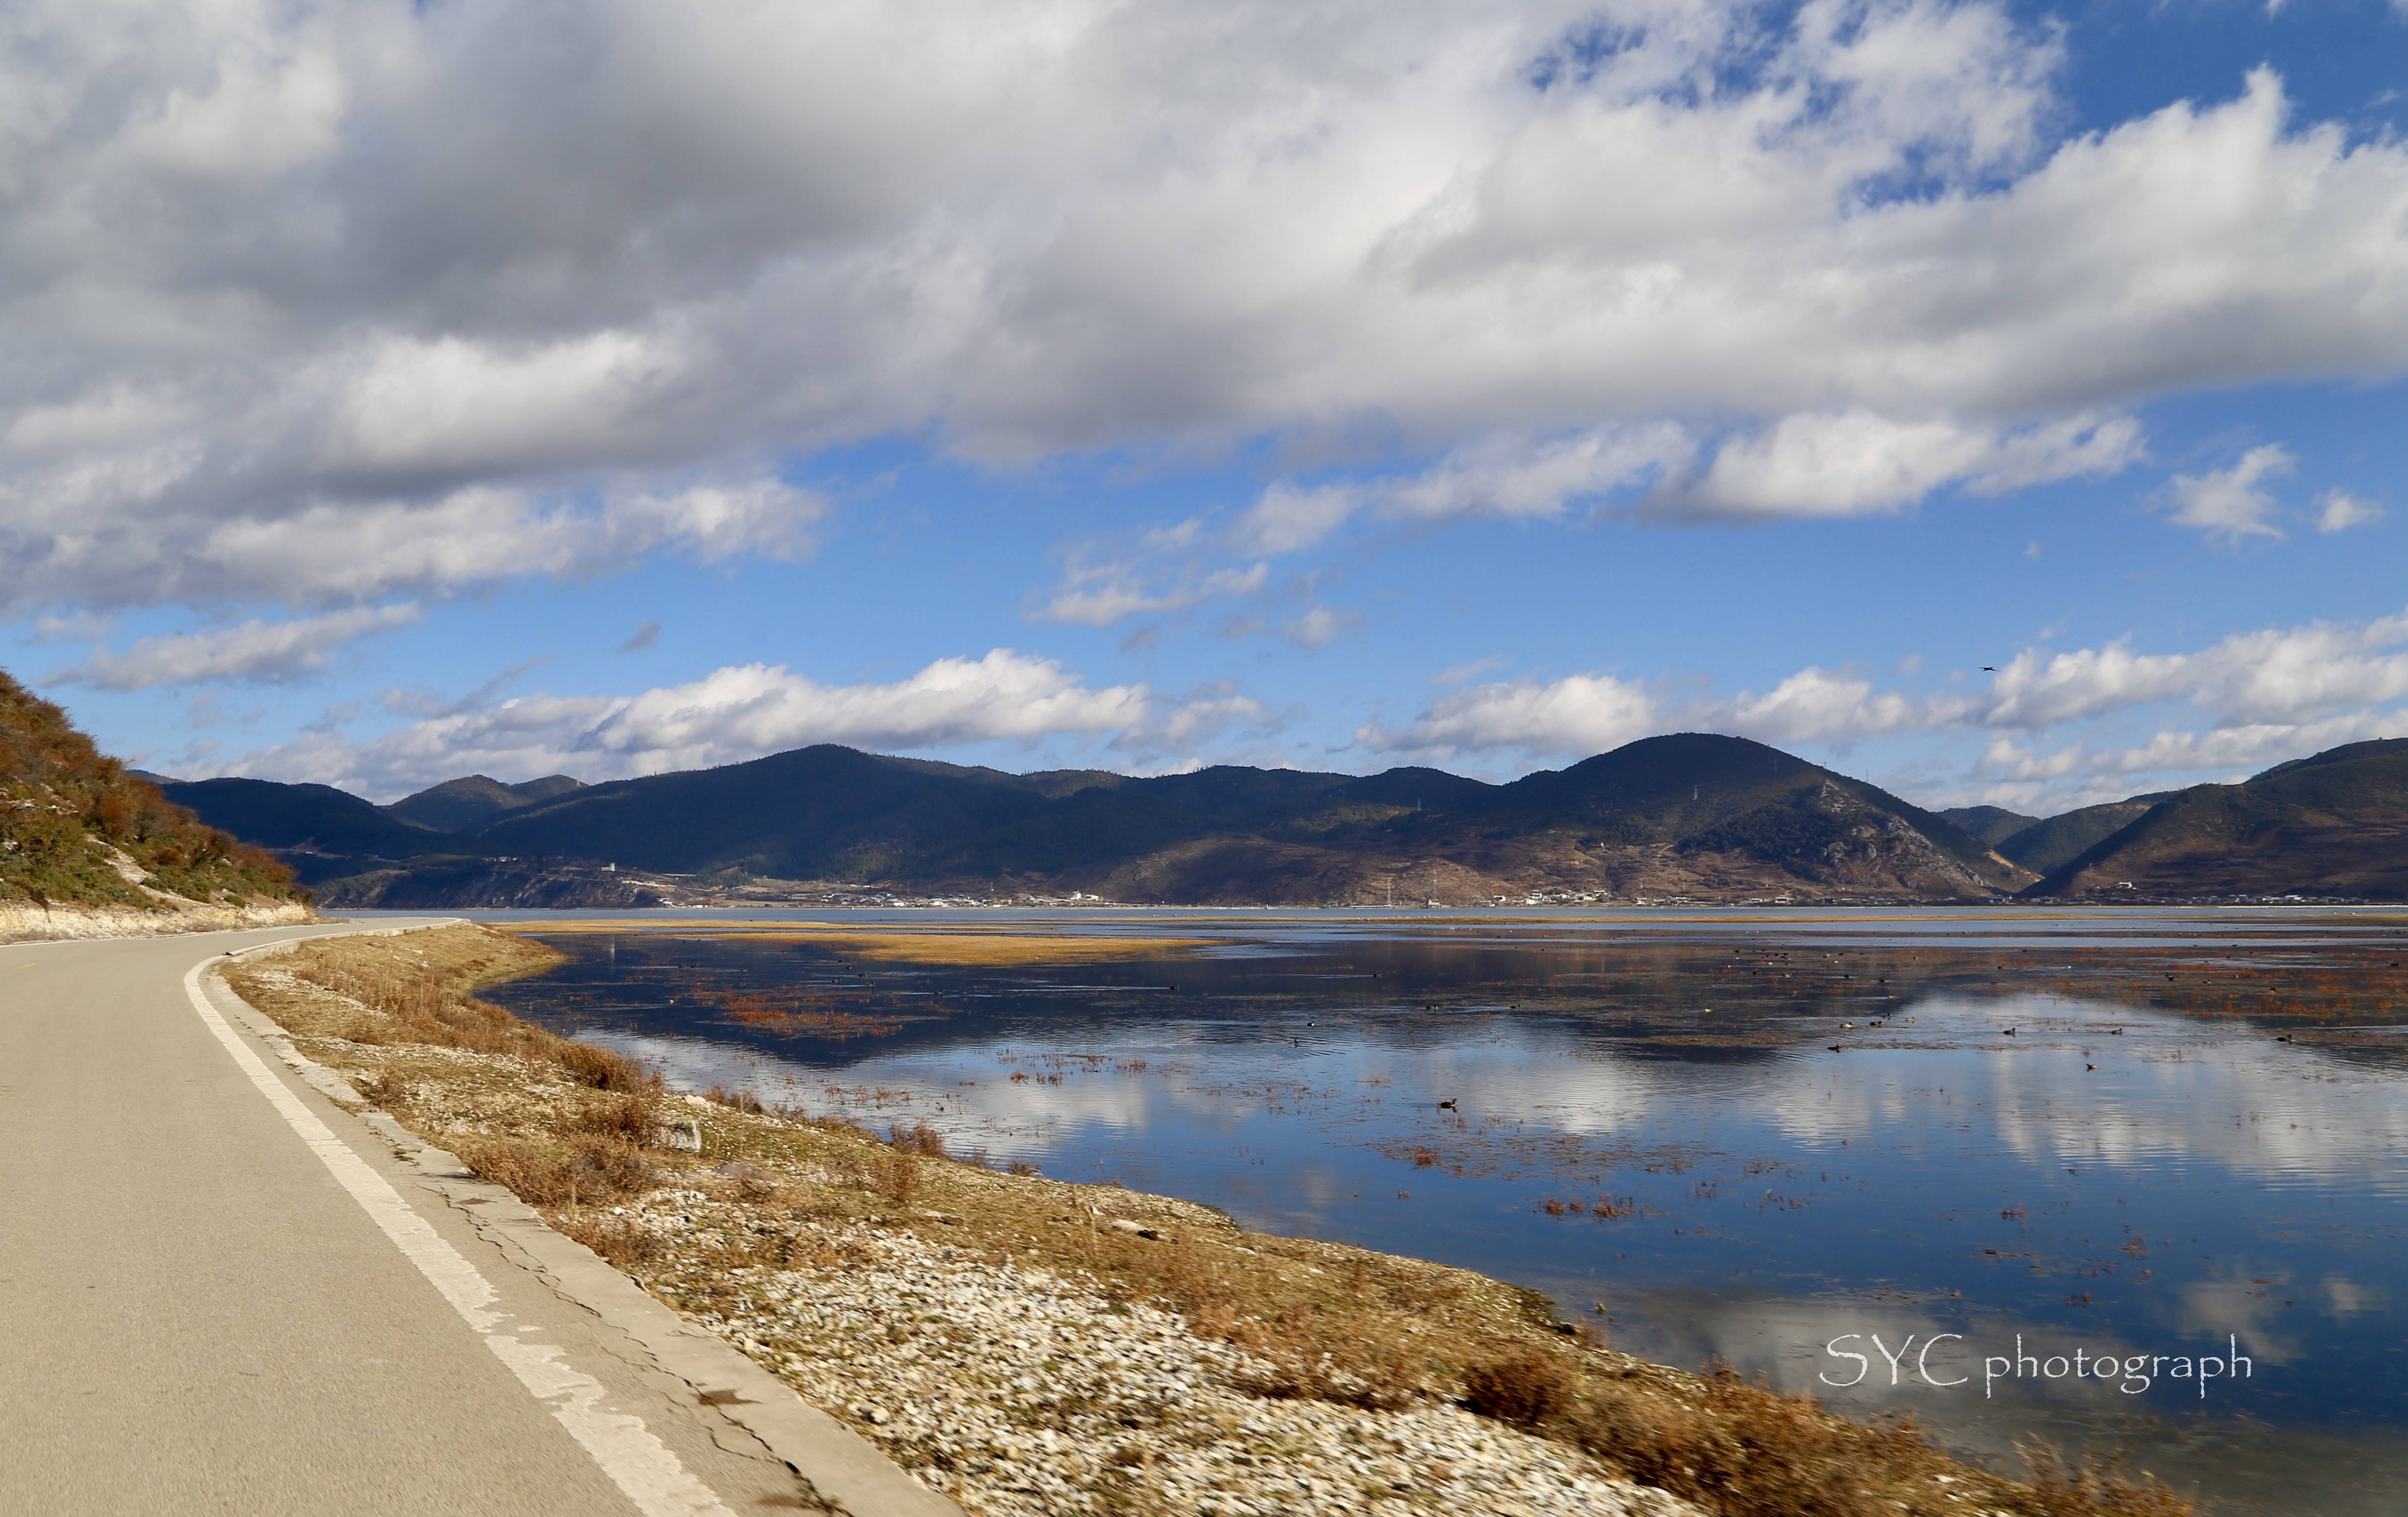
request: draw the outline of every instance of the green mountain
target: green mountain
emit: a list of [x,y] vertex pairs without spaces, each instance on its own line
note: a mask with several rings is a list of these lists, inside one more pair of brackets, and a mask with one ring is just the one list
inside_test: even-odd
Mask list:
[[[335,787],[241,779],[168,783],[167,797],[266,851],[316,893],[323,906],[409,909],[476,905],[549,909],[643,907],[662,904],[658,894],[570,858],[509,856],[474,834],[436,831],[393,815],[394,808],[381,808]],[[564,786],[540,780],[515,790],[544,788],[555,795]]]
[[563,774],[509,785],[482,775],[471,775],[435,785],[381,809],[389,814],[417,826],[445,832],[473,831],[503,813],[582,788],[582,782]]
[[2408,738],[2355,743],[2270,769],[2238,785],[2201,785],[2173,794],[2030,887],[2027,895],[2088,899],[2258,897],[2289,895],[2408,899]]
[[684,876],[736,875],[942,891],[1086,891],[1127,901],[1289,903],[1517,899],[1533,891],[1691,895],[1704,900],[1784,895],[1938,899],[1991,898],[2031,879],[1953,823],[1869,785],[1745,739],[1694,734],[1648,739],[1573,766],[1497,786],[1422,767],[1366,777],[1229,766],[1143,779],[1083,770],[1021,775],[816,746],[734,766],[580,787],[490,814],[472,835],[418,834],[385,809],[341,807],[323,787],[293,787],[295,817],[262,816],[271,792],[179,788],[212,814],[289,851],[314,878],[342,880],[341,897],[436,906],[502,889],[502,876],[472,861],[553,860]]
[[2035,873],[2045,875],[2059,868],[2146,813],[2154,806],[2175,793],[2157,793],[2076,809],[2037,822],[1997,841],[1995,845],[2002,855]]
[[259,848],[273,851],[294,864],[304,879],[326,879],[322,860],[362,858],[403,859],[460,847],[461,839],[398,820],[372,803],[331,786],[230,778],[169,783],[160,788],[168,799]]
[[273,859],[170,803],[154,784],[136,777],[72,726],[61,708],[34,696],[13,679],[0,672],[0,902],[159,909],[180,901],[229,905],[297,899],[291,874]]
[[[1021,775],[819,745],[734,766],[587,786],[560,776],[513,786],[473,775],[382,809],[331,787],[239,780],[168,783],[167,797],[281,858],[343,905],[631,906],[745,879],[871,887],[924,894],[1090,893],[1129,902],[1333,904],[1570,896],[1930,900],[2129,894],[2172,898],[2276,894],[2399,895],[2401,742],[2360,744],[2269,771],[2245,784],[2151,794],[2028,823],[1991,848],[1983,838],[2021,818],[1996,807],[1928,813],[1872,786],[1746,739],[1690,733],[1646,739],[1571,766],[1498,785],[1418,766],[1364,777],[1228,766],[1146,779],[1082,769]],[[473,830],[435,831],[396,813],[456,802]],[[689,879],[649,885],[613,868]]]
[[2037,823],[2040,819],[2014,812],[2001,808],[1985,805],[1947,809],[1937,813],[1985,844],[1996,848],[2007,838]]

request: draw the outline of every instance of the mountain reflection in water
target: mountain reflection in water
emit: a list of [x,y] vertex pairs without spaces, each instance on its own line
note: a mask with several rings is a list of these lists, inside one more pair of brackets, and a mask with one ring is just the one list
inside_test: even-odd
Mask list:
[[[491,994],[528,1018],[637,1053],[685,1089],[718,1084],[872,1123],[928,1121],[962,1151],[1215,1204],[1251,1226],[1440,1259],[1536,1287],[1633,1352],[1692,1366],[1714,1355],[1856,1412],[1910,1411],[1955,1445],[1994,1456],[2035,1432],[2071,1447],[2115,1448],[2225,1512],[2351,1514],[2408,1510],[2408,973],[2391,920],[2240,931],[2036,929],[1986,941],[1859,928],[1842,935],[1737,917],[1640,937],[1610,924],[1256,920],[1214,927],[1195,955],[1068,966],[953,966],[854,961],[835,946],[710,934],[684,922],[616,934],[546,935],[571,962]],[[2038,1355],[2245,1355],[2248,1378],[2208,1382],[2160,1375],[2136,1395],[2113,1380],[1984,1379],[1983,1359],[2016,1351]],[[1871,1356],[1867,1375],[1825,1348],[1875,1354],[1955,1333],[1922,1362]]]

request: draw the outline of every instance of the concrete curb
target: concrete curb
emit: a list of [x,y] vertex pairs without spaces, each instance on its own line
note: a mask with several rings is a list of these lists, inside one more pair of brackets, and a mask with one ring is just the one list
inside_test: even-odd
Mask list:
[[[456,1156],[432,1146],[372,1106],[340,1075],[300,1053],[284,1029],[240,999],[217,973],[204,978],[238,1022],[315,1090],[352,1110],[437,1194],[513,1264],[526,1269],[639,1346],[660,1370],[691,1387],[697,1403],[746,1430],[812,1489],[830,1510],[851,1517],[966,1517],[955,1503],[921,1484],[857,1434],[820,1410],[719,1337],[689,1324],[590,1250],[556,1231],[509,1191],[471,1175]],[[465,923],[465,919],[444,919],[397,927],[363,926],[351,933],[322,933],[230,952],[218,962],[269,956],[324,937],[361,935],[391,936]]]

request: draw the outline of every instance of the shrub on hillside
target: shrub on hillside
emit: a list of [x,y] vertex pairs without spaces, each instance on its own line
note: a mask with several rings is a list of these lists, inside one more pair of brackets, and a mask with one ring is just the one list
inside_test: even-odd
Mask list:
[[[42,907],[75,905],[146,908],[155,904],[141,886],[203,903],[307,899],[281,863],[199,822],[75,729],[61,708],[33,695],[6,673],[0,673],[0,901],[30,901]],[[120,867],[121,860],[139,875],[139,885]]]

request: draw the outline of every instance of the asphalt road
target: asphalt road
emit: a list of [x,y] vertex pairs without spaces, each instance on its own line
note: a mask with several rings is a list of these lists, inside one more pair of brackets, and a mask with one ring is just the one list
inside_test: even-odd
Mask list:
[[701,1517],[803,1508],[793,1473],[601,1322],[508,1260],[361,1123],[309,1088],[231,1018],[206,1017],[185,988],[188,969],[234,947],[313,932],[293,928],[146,940],[0,946],[0,1512],[14,1514],[589,1514]]

